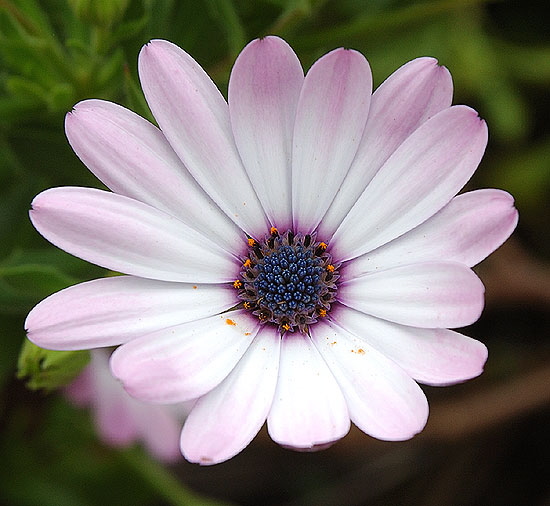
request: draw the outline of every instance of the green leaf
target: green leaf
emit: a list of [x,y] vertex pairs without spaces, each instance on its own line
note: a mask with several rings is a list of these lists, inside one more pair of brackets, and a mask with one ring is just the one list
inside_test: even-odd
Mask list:
[[12,314],[24,314],[41,299],[55,292],[79,282],[89,274],[90,265],[60,250],[52,248],[35,250],[16,249],[0,263],[0,311]]
[[54,390],[68,384],[79,374],[89,361],[89,352],[85,351],[60,351],[48,350],[38,347],[29,340],[25,340],[19,354],[17,377],[25,381],[26,386],[32,390],[42,389],[48,391]]
[[140,86],[134,78],[128,66],[124,66],[124,87],[126,99],[126,105],[132,110],[141,116],[147,119],[154,124],[157,124],[151,113]]
[[236,57],[247,41],[244,27],[239,17],[234,4],[233,0],[208,0],[207,5],[212,16],[218,23],[220,27],[225,33],[229,48],[229,53],[232,58]]
[[100,89],[105,87],[113,82],[119,83],[122,79],[124,59],[123,51],[120,49],[116,51],[108,58],[103,63],[100,67],[95,78],[95,86]]

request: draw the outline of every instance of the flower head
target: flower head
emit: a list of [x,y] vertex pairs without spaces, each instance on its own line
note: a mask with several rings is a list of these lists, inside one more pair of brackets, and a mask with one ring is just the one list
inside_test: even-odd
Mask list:
[[154,40],[140,53],[139,70],[144,93],[160,129],[118,105],[98,100],[81,101],[66,118],[66,133],[75,153],[113,193],[89,188],[52,188],[34,198],[31,219],[40,233],[61,249],[124,275],[79,284],[48,297],[33,309],[26,322],[29,339],[43,347],[67,349],[120,345],[111,358],[111,369],[131,395],[150,402],[175,403],[198,397],[181,434],[181,450],[187,459],[205,464],[221,462],[238,453],[252,440],[266,419],[270,436],[281,445],[303,449],[323,447],[346,435],[351,421],[368,434],[384,440],[406,440],[424,428],[428,412],[426,397],[416,382],[444,386],[480,375],[488,353],[483,344],[449,329],[474,323],[482,311],[484,286],[471,269],[508,238],[518,220],[511,196],[500,190],[479,190],[455,196],[477,168],[487,143],[487,126],[469,106],[452,106],[451,74],[431,58],[418,58],[401,67],[372,94],[370,68],[365,58],[354,50],[337,49],[320,58],[305,75],[293,50],[277,36],[252,41],[238,56],[230,77],[227,103],[209,77],[189,55],[168,41]]
[[178,440],[179,427],[185,416],[185,409],[181,406],[152,405],[138,401],[127,394],[120,383],[112,375],[109,368],[109,351],[101,350],[92,350],[90,363],[64,390],[65,396],[77,406],[87,406],[91,407],[96,428],[100,437],[105,443],[115,447],[125,447],[137,441],[142,441],[149,452],[160,460],[168,462],[175,461],[180,454]]

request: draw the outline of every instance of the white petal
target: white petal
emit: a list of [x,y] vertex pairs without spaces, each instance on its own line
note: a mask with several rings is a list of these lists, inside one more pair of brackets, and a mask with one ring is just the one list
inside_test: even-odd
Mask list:
[[240,267],[235,259],[217,245],[172,216],[133,199],[108,192],[89,188],[63,187],[44,191],[33,199],[30,216],[34,226],[47,239],[55,245],[74,255],[108,269],[147,278],[170,281],[218,283],[231,281]]
[[230,78],[228,92],[230,116],[236,143],[244,165],[270,221],[282,230],[286,230],[291,227],[291,166],[292,136],[297,104],[304,77],[301,65],[296,55],[288,44],[278,37],[269,36],[264,38],[255,40],[245,47],[235,62]]
[[151,332],[222,312],[236,304],[235,292],[226,285],[203,284],[195,285],[151,280],[128,276],[117,276],[87,282],[70,287],[54,294],[39,303],[28,315],[25,324],[30,340],[42,348],[67,350],[92,348],[117,345]]
[[189,173],[158,128],[134,113],[116,104],[100,100],[86,100],[76,105],[73,111],[67,114],[65,122],[66,134],[73,149],[86,166],[107,186],[116,193],[133,198],[173,215],[191,227],[207,236],[214,237],[227,251],[235,252],[242,244],[242,232],[213,202],[204,192]]
[[193,176],[205,191],[228,216],[233,221],[252,236],[259,236],[270,228],[258,199],[242,165],[232,134],[227,104],[218,89],[201,67],[184,51],[167,41],[155,40],[142,48],[139,59],[139,74],[146,99],[161,129],[173,148]]
[[487,128],[485,122],[478,117],[475,111],[465,106],[454,106],[437,114],[421,126],[394,152],[375,176],[335,233],[332,239],[332,252],[339,261],[350,259],[372,250],[392,240],[415,227],[430,217],[447,204],[469,179],[479,164],[487,142]]
[[510,236],[518,221],[518,211],[513,207],[514,201],[512,196],[502,190],[484,189],[459,195],[432,217],[406,234],[372,251],[350,261],[341,270],[342,280],[354,278],[366,273],[410,263],[441,260],[459,262],[471,267],[477,264],[495,250]]
[[168,403],[180,402],[200,397],[218,385],[230,372],[244,354],[258,331],[259,322],[244,311],[233,311],[158,331],[133,340],[116,349],[111,358],[111,367],[113,374],[123,382],[125,388],[132,396],[149,402]]
[[310,448],[340,439],[349,431],[350,422],[345,400],[332,374],[307,335],[297,333],[283,337],[278,381],[272,406],[268,418],[268,430],[271,438],[279,444],[296,448]]
[[220,463],[232,457],[244,449],[252,440],[265,422],[274,394],[279,366],[280,336],[275,328],[265,326],[261,330],[235,368],[219,385],[197,401],[185,423],[181,436],[181,450],[187,460],[205,465]]
[[319,226],[319,236],[329,241],[332,235],[368,184],[384,163],[400,144],[419,126],[433,115],[450,106],[452,101],[452,79],[447,69],[437,65],[437,60],[430,58],[417,58],[402,66],[380,85],[373,95],[366,127],[355,158],[334,200]]
[[472,324],[480,317],[484,303],[484,286],[472,270],[461,264],[449,262],[427,262],[429,263],[411,264],[369,274],[348,281],[340,286],[338,292],[338,299],[347,306],[368,314],[394,322],[406,325],[430,328],[460,327]]
[[311,327],[312,340],[335,376],[346,400],[351,419],[361,430],[374,437],[384,440],[404,440],[410,438],[422,430],[425,425],[428,414],[428,405],[425,395],[417,384],[399,367],[365,342],[332,323],[322,321]]
[[338,324],[383,354],[401,367],[406,373],[419,382],[432,385],[445,385],[465,381],[481,374],[487,358],[487,348],[481,342],[447,329],[426,329],[404,326],[382,320],[348,308],[341,308],[332,314]]
[[294,229],[306,233],[313,231],[327,210],[344,178],[356,153],[367,120],[372,88],[372,79],[369,65],[364,56],[353,50],[337,49],[320,58],[307,73],[299,100],[294,131],[292,162],[292,206]]

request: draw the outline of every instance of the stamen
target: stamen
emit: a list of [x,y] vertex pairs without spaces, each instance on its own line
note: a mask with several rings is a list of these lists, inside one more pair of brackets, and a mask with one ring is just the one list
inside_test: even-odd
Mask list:
[[315,234],[295,234],[290,230],[281,236],[275,227],[271,227],[268,235],[262,240],[247,239],[249,250],[243,261],[243,268],[240,279],[234,282],[233,286],[239,290],[238,295],[242,302],[242,307],[257,317],[262,324],[273,324],[277,326],[281,334],[298,330],[304,333],[309,333],[309,326],[315,323],[317,319],[326,317],[336,297],[339,264],[333,264],[325,242],[315,242]]

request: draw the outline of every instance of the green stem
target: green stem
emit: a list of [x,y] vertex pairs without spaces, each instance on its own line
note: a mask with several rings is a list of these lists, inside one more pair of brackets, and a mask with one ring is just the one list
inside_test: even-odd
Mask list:
[[176,478],[161,464],[136,447],[131,448],[120,452],[126,463],[130,466],[155,490],[170,504],[174,506],[230,506],[230,503],[219,501],[204,497],[188,488]]

